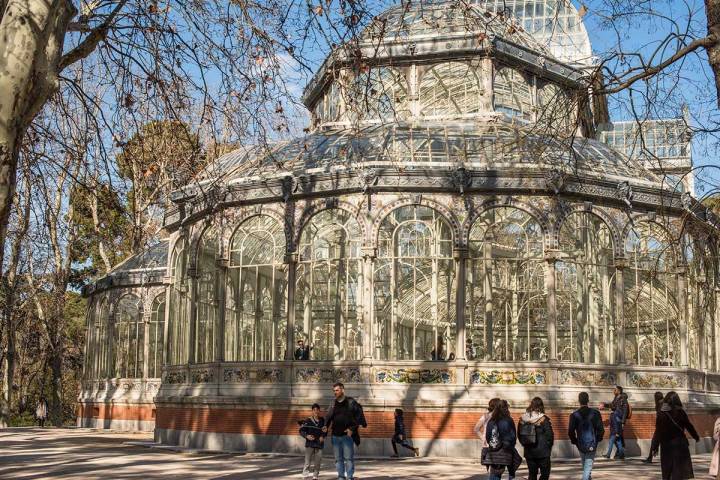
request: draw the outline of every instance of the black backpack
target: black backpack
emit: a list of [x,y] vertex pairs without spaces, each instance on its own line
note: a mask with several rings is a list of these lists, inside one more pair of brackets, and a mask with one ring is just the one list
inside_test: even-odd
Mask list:
[[590,409],[585,417],[578,410],[574,413],[579,419],[577,441],[577,447],[581,453],[589,453],[596,450],[598,444],[594,425],[591,419],[594,415],[595,412]]
[[537,445],[537,427],[535,423],[525,422],[521,422],[518,434],[519,442],[525,447],[533,447]]

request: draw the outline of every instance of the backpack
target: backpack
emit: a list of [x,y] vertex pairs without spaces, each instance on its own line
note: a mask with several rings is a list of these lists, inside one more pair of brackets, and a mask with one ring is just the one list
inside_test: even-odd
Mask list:
[[525,422],[521,422],[518,434],[519,442],[525,447],[532,447],[536,446],[537,442],[537,427],[535,423]]
[[632,416],[632,408],[628,401],[627,404],[627,415],[626,420],[630,420]]
[[580,421],[578,427],[577,446],[580,451],[584,453],[592,452],[596,450],[598,444],[594,425],[591,419],[594,413],[591,409],[586,417],[582,417],[584,416],[577,411],[574,413],[579,417]]

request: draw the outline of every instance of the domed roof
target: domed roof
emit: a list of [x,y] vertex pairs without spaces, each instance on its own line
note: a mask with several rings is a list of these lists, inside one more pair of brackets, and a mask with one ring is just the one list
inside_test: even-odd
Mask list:
[[374,19],[361,35],[360,42],[381,43],[397,42],[411,44],[416,41],[441,37],[458,37],[477,36],[481,41],[486,38],[499,37],[551,57],[550,51],[528,33],[514,17],[502,11],[487,10],[485,6],[444,0],[437,1],[429,0],[422,0],[415,2],[408,2],[388,9]]
[[399,124],[376,125],[357,130],[348,129],[320,131],[283,143],[251,149],[240,149],[223,156],[207,168],[202,177],[226,183],[291,174],[296,175],[324,171],[352,169],[361,165],[385,166],[402,170],[456,168],[461,165],[469,170],[514,171],[529,169],[561,170],[575,175],[635,183],[659,185],[661,181],[656,175],[599,141],[585,138],[560,139],[534,132],[532,127],[498,121],[489,121],[485,123],[473,122],[426,126]]

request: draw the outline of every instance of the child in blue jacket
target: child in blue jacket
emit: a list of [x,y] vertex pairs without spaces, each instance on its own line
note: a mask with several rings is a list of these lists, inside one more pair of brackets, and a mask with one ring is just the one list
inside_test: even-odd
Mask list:
[[300,435],[306,440],[305,445],[305,461],[303,471],[303,478],[317,480],[319,476],[321,465],[324,446],[324,441],[327,433],[322,430],[325,426],[325,420],[320,414],[320,405],[316,403],[312,405],[312,415],[300,423]]

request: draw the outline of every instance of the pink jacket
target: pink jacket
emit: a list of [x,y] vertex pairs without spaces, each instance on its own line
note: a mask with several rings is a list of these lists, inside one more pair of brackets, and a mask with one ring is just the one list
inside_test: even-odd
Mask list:
[[720,464],[720,418],[718,418],[714,425],[714,430],[713,437],[715,444],[711,460],[710,469],[709,474],[714,477],[717,477]]
[[480,417],[474,428],[474,432],[481,440],[481,444],[482,448],[488,447],[486,439],[486,426],[491,417],[491,413],[487,413]]

